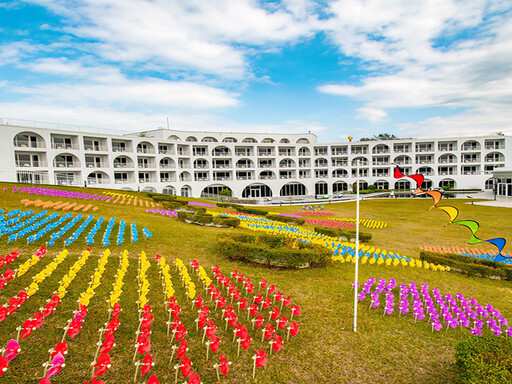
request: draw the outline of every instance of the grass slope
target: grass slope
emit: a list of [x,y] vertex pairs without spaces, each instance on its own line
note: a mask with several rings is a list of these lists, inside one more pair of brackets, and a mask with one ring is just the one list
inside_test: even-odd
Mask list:
[[[153,234],[152,239],[130,244],[126,233],[124,246],[111,246],[112,255],[107,265],[103,280],[90,307],[80,335],[68,342],[70,347],[65,369],[52,379],[52,383],[78,383],[89,379],[99,329],[107,320],[107,295],[111,288],[121,252],[126,248],[130,253],[130,266],[125,277],[125,290],[119,299],[124,311],[120,314],[121,325],[116,334],[116,346],[112,351],[113,368],[101,378],[107,383],[128,383],[134,381],[133,344],[137,327],[137,257],[143,249],[150,259],[159,252],[171,263],[178,256],[187,264],[194,258],[211,274],[211,266],[218,264],[226,275],[236,268],[257,283],[263,276],[292,298],[292,302],[302,306],[299,335],[289,343],[285,343],[281,352],[270,356],[266,369],[257,371],[256,383],[456,383],[457,379],[453,365],[456,342],[468,338],[469,331],[453,330],[432,333],[426,319],[415,325],[411,315],[399,318],[397,314],[383,317],[381,310],[369,310],[367,300],[359,306],[358,334],[352,332],[353,293],[351,286],[354,276],[354,264],[333,264],[324,269],[304,270],[279,270],[232,262],[212,251],[216,236],[229,230],[188,225],[176,220],[146,213],[145,208],[118,206],[103,202],[94,202],[100,209],[93,215],[124,219],[129,224],[135,220],[140,231],[146,225]],[[448,224],[447,214],[439,210],[428,211],[430,199],[368,200],[361,203],[361,217],[370,217],[388,222],[387,229],[363,229],[373,235],[371,245],[413,257],[417,256],[419,246],[424,244],[465,245],[469,236],[466,228]],[[61,340],[64,326],[76,307],[79,294],[86,288],[103,249],[100,245],[93,246],[91,256],[70,287],[62,304],[33,335],[21,342],[22,353],[11,362],[9,369],[0,380],[7,383],[38,383],[43,373],[42,365],[48,358],[47,351]],[[360,266],[360,280],[365,281],[369,277],[395,278],[399,283],[426,283],[446,293],[462,292],[467,297],[475,297],[481,304],[490,303],[512,321],[512,284],[406,267],[389,267],[365,264]],[[174,371],[169,364],[170,344],[165,334],[166,313],[156,264],[152,263],[147,275],[151,285],[149,300],[155,310],[151,339],[155,365],[151,371],[159,377],[161,383],[174,383]],[[59,280],[86,247],[81,240],[69,246],[70,255],[41,285],[41,289],[16,312],[0,323],[0,346],[16,335],[16,327],[31,316],[58,286]],[[477,234],[480,238],[508,236],[511,220],[508,209],[466,205],[462,200],[445,201],[460,209],[460,219],[474,219],[481,223],[481,231]],[[230,342],[220,348],[234,362],[224,383],[251,382],[253,345],[237,359],[235,345]],[[194,370],[200,372],[203,384],[217,381],[211,358],[206,366],[204,345],[200,342],[201,334],[191,331],[187,336]],[[41,261],[29,273],[10,283],[0,293],[0,304],[5,303],[31,280],[61,248],[62,242],[49,250],[46,262]],[[35,245],[27,246],[23,241],[7,244],[5,236],[0,239],[0,252],[5,253],[19,248],[22,256],[9,268],[14,268],[37,249]],[[22,208],[19,200],[35,196],[2,191],[11,184],[0,184],[0,209]],[[177,299],[185,311],[182,320],[189,330],[194,329],[192,312],[182,290],[177,290]],[[326,210],[336,212],[337,216],[354,217],[355,203],[326,204]],[[287,213],[298,211],[300,207],[273,207],[272,211]],[[222,328],[218,331],[224,340],[231,337]],[[178,274],[171,268],[173,281],[178,285]],[[220,325],[220,315],[214,314],[214,319]],[[118,232],[115,226],[112,237]]]

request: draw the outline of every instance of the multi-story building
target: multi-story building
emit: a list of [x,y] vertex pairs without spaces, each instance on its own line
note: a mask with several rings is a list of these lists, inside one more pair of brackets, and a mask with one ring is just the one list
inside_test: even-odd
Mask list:
[[0,123],[0,180],[5,181],[39,184],[90,186],[115,189],[148,191],[197,197],[217,195],[223,189],[231,189],[233,196],[246,198],[317,195],[335,195],[351,189],[356,180],[358,171],[362,190],[373,184],[379,189],[407,189],[415,187],[407,180],[393,178],[394,164],[398,164],[405,174],[420,173],[426,177],[422,188],[444,187],[492,189],[494,184],[493,172],[496,168],[505,169],[512,166],[512,137],[494,135],[482,137],[419,139],[408,139],[330,143],[320,144],[314,134],[262,134],[186,131],[160,129],[131,134],[113,134],[51,127],[41,128],[40,124],[3,119]]

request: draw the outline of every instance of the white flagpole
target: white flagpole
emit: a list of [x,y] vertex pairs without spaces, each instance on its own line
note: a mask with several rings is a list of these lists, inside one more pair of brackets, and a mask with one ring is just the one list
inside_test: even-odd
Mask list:
[[353,331],[357,333],[357,315],[358,293],[358,271],[359,249],[359,190],[359,161],[357,161],[357,166],[356,171],[357,169],[356,190],[356,244],[355,255],[356,259],[355,264],[355,276],[354,297],[354,308]]

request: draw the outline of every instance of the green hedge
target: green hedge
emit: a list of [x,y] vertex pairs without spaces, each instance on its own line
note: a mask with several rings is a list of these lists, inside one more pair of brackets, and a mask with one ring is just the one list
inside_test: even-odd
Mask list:
[[420,259],[432,263],[450,266],[453,271],[459,272],[471,276],[484,277],[486,278],[497,277],[503,280],[507,280],[512,281],[512,269],[504,264],[476,258],[468,256],[455,254],[444,254],[424,251],[420,253]]
[[[319,227],[315,227],[314,230],[315,232],[326,235],[332,237],[344,237],[348,239],[355,239],[356,235],[356,230],[349,230],[341,228],[333,228]],[[359,232],[359,242],[368,242],[372,240],[372,235],[367,233]]]
[[462,383],[500,384],[505,383],[512,383],[512,339],[508,337],[496,337],[494,336],[480,337],[473,336],[466,341],[460,342],[456,348],[456,363],[455,365]]
[[268,211],[260,209],[252,208],[245,207],[241,205],[229,203],[217,203],[217,206],[223,208],[230,208],[235,210],[238,212],[257,215],[261,215],[264,216],[268,214]]
[[305,223],[305,219],[301,218],[296,218],[292,217],[282,216],[271,214],[267,214],[266,217],[267,219],[294,225],[301,225]]
[[211,214],[202,213],[200,212],[196,213],[179,211],[177,216],[179,221],[185,222],[185,220],[189,220],[193,223],[204,225],[208,224],[221,225],[225,227],[230,227],[235,228],[240,225],[240,221],[238,218],[217,216],[216,218]]
[[296,249],[292,249],[289,242],[295,240],[288,240],[283,236],[278,236],[266,235],[257,237],[250,235],[237,235],[231,236],[221,235],[217,243],[216,248],[219,255],[223,255],[232,260],[239,260],[249,262],[253,262],[271,267],[276,266],[281,267],[296,268],[303,267],[309,264],[309,267],[323,267],[329,262],[332,254],[326,248],[315,245],[294,242]]

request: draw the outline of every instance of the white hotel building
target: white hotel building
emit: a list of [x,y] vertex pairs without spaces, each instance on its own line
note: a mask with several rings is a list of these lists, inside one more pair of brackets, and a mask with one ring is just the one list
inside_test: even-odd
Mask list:
[[[57,127],[47,124],[9,119],[0,119],[0,180],[20,183],[86,186],[114,189],[155,192],[195,197],[216,195],[220,190],[228,188],[235,197],[252,198],[290,196],[335,195],[351,189],[356,180],[358,162],[361,189],[373,184],[379,189],[407,189],[415,187],[407,181],[393,179],[393,163],[400,165],[405,174],[420,173],[425,176],[424,188],[440,187],[450,185],[457,189],[476,188],[490,190],[497,179],[498,194],[512,196],[512,172],[503,172],[512,167],[512,137],[500,136],[470,137],[319,143],[315,134],[263,134],[185,131],[161,129],[131,134],[113,134],[91,129]],[[496,167],[498,178],[492,178]]]

